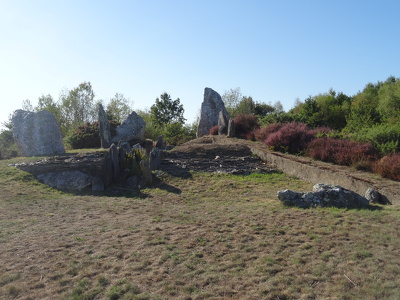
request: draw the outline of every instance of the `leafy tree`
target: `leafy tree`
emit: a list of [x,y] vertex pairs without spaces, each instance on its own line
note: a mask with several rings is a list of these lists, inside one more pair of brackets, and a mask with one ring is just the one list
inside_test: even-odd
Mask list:
[[239,87],[238,87],[234,89],[230,89],[229,91],[225,91],[221,98],[224,103],[226,109],[229,114],[233,119],[237,113],[237,108],[239,104],[243,98],[243,96],[241,92]]
[[129,115],[132,111],[131,105],[130,101],[126,98],[125,98],[123,94],[117,93],[116,93],[114,97],[110,99],[110,101],[107,106],[106,109],[106,113],[108,117],[110,120],[114,120],[120,123],[122,123]]
[[378,94],[379,99],[378,110],[383,118],[388,122],[393,123],[398,123],[400,116],[400,79],[396,80],[395,78],[391,76],[385,82],[379,89]]
[[305,123],[312,127],[326,126],[331,128],[340,130],[346,126],[346,117],[350,112],[350,108],[351,98],[342,93],[337,93],[331,89],[328,93],[320,94],[313,97],[309,96],[300,106],[298,116],[300,121]]
[[145,131],[144,138],[153,140],[157,140],[158,136],[162,135],[162,128],[155,124],[152,117],[151,111],[149,109],[145,109],[143,110],[137,110],[136,113],[141,117],[142,117],[146,125]]
[[165,92],[160,97],[161,99],[157,98],[155,104],[151,106],[150,112],[153,123],[157,126],[163,128],[168,124],[175,123],[184,123],[185,119],[183,115],[184,113],[184,109],[182,104],[180,104],[180,99],[172,100],[169,94]]
[[34,109],[29,99],[25,99],[24,101],[23,99],[22,105],[22,109],[29,112],[33,112],[34,110]]
[[256,105],[251,96],[248,97],[244,96],[243,96],[241,100],[238,104],[235,110],[235,116],[239,114],[243,114],[246,115],[251,114],[255,114],[255,109]]
[[96,104],[94,100],[94,93],[90,82],[83,82],[77,87],[72,90],[63,93],[60,98],[60,108],[61,112],[60,123],[62,132],[64,135],[69,132],[74,130],[79,126],[85,123],[90,123],[96,120],[97,117]]
[[35,106],[35,111],[47,110],[48,111],[53,114],[56,119],[58,123],[60,123],[61,113],[61,109],[59,105],[54,101],[53,97],[49,94],[45,95],[42,95],[42,96],[38,98],[38,103],[36,107]]
[[379,102],[378,92],[383,83],[379,82],[376,84],[368,83],[363,90],[363,91],[354,96],[350,108],[350,113],[346,117],[347,124],[343,131],[347,133],[352,133],[357,132],[365,128],[370,127],[381,122],[381,115],[377,109]]
[[264,103],[255,103],[254,110],[254,114],[258,116],[266,116],[271,113],[275,111],[275,109],[272,105]]

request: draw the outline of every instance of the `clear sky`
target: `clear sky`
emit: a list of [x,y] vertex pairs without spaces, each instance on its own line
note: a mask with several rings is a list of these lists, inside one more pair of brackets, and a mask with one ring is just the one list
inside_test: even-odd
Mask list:
[[132,101],[134,110],[149,108],[163,92],[169,93],[173,99],[180,98],[189,124],[195,120],[200,108],[205,87],[211,87],[222,95],[228,89],[240,87],[242,94],[260,102],[281,102],[286,110],[293,107],[296,97],[304,101],[308,96],[326,92],[331,88],[351,96],[363,89],[368,82],[384,81],[389,75],[400,77],[400,1],[337,0],[333,1],[317,0],[141,0],[121,1],[81,0],[0,0],[0,122],[5,122],[13,111],[22,107],[22,100],[29,99],[34,106],[42,94],[51,94],[57,101],[62,89],[72,89],[85,81],[90,81],[97,98],[106,102],[118,92]]

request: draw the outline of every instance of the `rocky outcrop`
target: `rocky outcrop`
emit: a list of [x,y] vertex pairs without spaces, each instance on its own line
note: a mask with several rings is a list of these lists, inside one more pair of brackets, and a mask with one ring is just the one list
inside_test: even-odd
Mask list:
[[340,186],[336,186],[324,184],[316,184],[313,188],[313,192],[297,192],[289,190],[278,191],[278,199],[284,204],[288,206],[293,206],[302,208],[323,207],[352,208],[369,208],[369,200],[356,193],[346,189]]
[[118,144],[118,142],[123,141],[132,142],[130,141],[141,142],[144,138],[145,129],[146,125],[143,119],[136,112],[132,112],[124,122],[116,128],[116,135],[111,140],[112,143]]
[[37,112],[30,112],[22,110],[16,110],[12,117],[12,128],[14,139],[23,156],[47,156],[64,154],[65,151],[60,130],[55,117],[49,112],[45,110]]
[[111,144],[111,137],[110,124],[108,120],[106,112],[105,112],[102,104],[99,104],[98,109],[98,116],[99,130],[101,145],[102,148],[109,148]]
[[227,111],[220,95],[215,91],[210,88],[205,88],[204,93],[204,99],[201,106],[200,117],[197,130],[197,137],[202,137],[200,136],[208,135],[212,127],[218,125],[218,118],[221,111],[227,121],[230,117]]

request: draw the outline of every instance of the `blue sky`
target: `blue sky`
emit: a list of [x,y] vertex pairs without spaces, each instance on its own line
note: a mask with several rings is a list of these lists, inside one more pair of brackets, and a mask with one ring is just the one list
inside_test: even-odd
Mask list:
[[399,1],[368,1],[348,0],[344,1],[300,0],[293,1],[245,0],[177,0],[115,1],[67,0],[0,0],[0,122],[7,121],[10,113],[22,107],[22,100],[29,99],[34,106],[41,94],[50,94],[57,100],[62,89],[72,89],[85,81],[90,81],[97,98],[106,102],[118,92],[132,101],[134,110],[149,108],[163,92],[169,93],[173,99],[180,98],[189,124],[195,120],[201,105],[205,87],[211,87],[222,95],[228,89],[240,87],[242,94],[260,102],[273,103],[280,100],[286,110],[292,108],[296,98],[304,101],[308,96],[326,92],[331,88],[353,96],[369,82],[384,81],[389,75],[400,77]]

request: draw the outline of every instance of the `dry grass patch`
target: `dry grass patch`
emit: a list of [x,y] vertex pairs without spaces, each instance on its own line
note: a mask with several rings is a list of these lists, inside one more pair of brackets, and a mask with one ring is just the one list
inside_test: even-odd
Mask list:
[[276,191],[281,189],[310,190],[311,184],[277,173],[262,175],[239,176],[196,173],[186,179],[167,176],[155,188],[143,190],[140,198],[75,195],[58,192],[35,181],[30,175],[7,166],[7,162],[1,162],[0,171],[1,198],[0,203],[0,299],[324,299],[400,299],[400,259],[397,252],[400,247],[400,207],[385,207],[381,210],[310,209],[306,210],[284,207],[276,199]]

